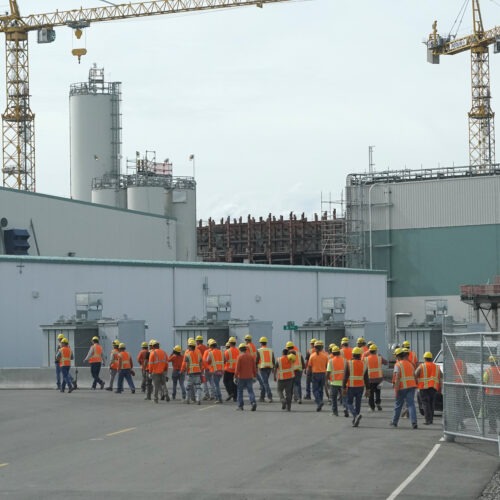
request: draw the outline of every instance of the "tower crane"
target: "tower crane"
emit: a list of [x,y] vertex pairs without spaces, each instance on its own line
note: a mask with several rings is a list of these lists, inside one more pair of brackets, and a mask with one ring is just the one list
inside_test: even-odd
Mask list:
[[489,30],[484,30],[479,0],[472,0],[473,33],[460,38],[456,38],[450,35],[446,36],[439,36],[437,28],[437,20],[432,25],[433,30],[427,41],[427,52],[428,62],[438,65],[440,55],[452,55],[470,50],[471,60],[471,79],[472,105],[468,114],[469,118],[469,160],[471,168],[481,171],[489,171],[495,163],[494,113],[491,108],[489,57],[489,45],[493,45],[495,54],[500,52],[500,27],[495,27]]
[[[65,26],[73,29],[78,39],[82,35],[82,30],[97,22],[155,16],[159,15],[212,10],[234,7],[255,6],[262,8],[264,4],[288,2],[292,0],[160,0],[121,4],[107,3],[107,6],[69,10],[21,16],[17,0],[9,0],[10,11],[0,16],[0,32],[5,33],[6,67],[6,108],[2,116],[2,142],[3,160],[2,164],[3,186],[26,191],[36,191],[35,176],[35,131],[34,122],[35,116],[30,107],[28,37],[29,31],[37,31],[39,43],[52,43],[55,39],[55,27]],[[73,49],[73,54],[79,58],[86,53],[86,49]]]

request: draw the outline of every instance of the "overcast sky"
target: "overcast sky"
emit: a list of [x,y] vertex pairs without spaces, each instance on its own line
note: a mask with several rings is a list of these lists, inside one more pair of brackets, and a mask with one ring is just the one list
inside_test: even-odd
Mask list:
[[[36,176],[38,192],[69,197],[69,84],[86,80],[92,63],[105,68],[106,80],[123,82],[123,157],[134,158],[135,151],[156,150],[158,159],[171,158],[176,176],[193,175],[193,165],[188,156],[195,154],[198,218],[281,215],[304,212],[309,216],[321,210],[321,198],[340,200],[347,174],[368,170],[368,146],[374,145],[375,170],[464,165],[468,163],[468,112],[470,108],[470,54],[442,57],[440,66],[427,64],[424,42],[436,18],[441,34],[449,33],[464,0],[309,0],[235,9],[93,24],[79,43],[68,28],[58,28],[56,43],[38,46],[35,32],[30,35],[31,106],[36,115]],[[18,0],[22,15],[103,5],[99,0]],[[492,109],[500,113],[500,58],[491,53]],[[485,29],[500,24],[500,0],[481,1]],[[458,34],[471,32],[472,17],[470,5]],[[88,53],[79,64],[71,54],[71,48],[86,46]],[[7,10],[8,2],[0,0],[2,10]]]

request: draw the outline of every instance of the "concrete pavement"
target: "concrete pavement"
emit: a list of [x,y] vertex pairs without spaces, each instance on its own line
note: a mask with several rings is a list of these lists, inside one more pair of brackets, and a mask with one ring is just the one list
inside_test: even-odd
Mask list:
[[397,429],[388,428],[392,404],[390,389],[384,391],[385,403],[383,412],[368,412],[365,400],[360,428],[353,428],[350,419],[332,416],[326,406],[318,413],[313,404],[293,405],[291,413],[283,412],[278,402],[259,404],[256,412],[250,412],[248,403],[244,412],[236,412],[234,403],[186,405],[179,401],[156,404],[144,400],[142,394],[118,394],[80,389],[70,394],[49,390],[0,391],[0,499],[141,499],[176,498],[231,499],[304,498],[386,499],[415,471],[437,443],[441,446],[420,474],[394,498],[440,498],[469,499],[478,497],[498,467],[498,446],[492,443],[441,443],[440,419],[432,426],[412,430],[408,420],[403,419]]

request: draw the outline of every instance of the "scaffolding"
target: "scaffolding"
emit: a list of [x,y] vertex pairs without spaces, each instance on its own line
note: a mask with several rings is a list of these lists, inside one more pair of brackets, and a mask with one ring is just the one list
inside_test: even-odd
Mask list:
[[480,285],[460,285],[460,295],[461,301],[471,306],[475,313],[475,322],[480,323],[480,315],[481,313],[490,328],[490,330],[496,332],[499,326],[498,319],[498,310],[500,302],[500,276],[495,276],[493,284],[488,283]]

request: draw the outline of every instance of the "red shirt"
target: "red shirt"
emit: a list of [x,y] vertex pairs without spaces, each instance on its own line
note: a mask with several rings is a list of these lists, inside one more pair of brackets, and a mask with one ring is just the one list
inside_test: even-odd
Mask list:
[[236,366],[235,377],[243,379],[249,379],[256,378],[256,366],[255,359],[249,352],[245,352],[240,354],[237,360]]

